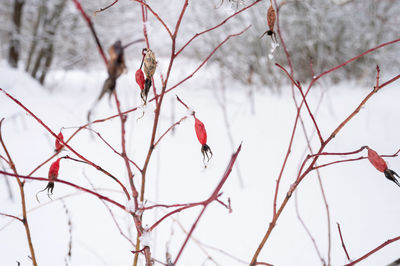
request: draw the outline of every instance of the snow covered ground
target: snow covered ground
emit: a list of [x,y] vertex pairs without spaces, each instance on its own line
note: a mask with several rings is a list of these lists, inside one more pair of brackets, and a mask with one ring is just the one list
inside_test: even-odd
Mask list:
[[[233,212],[229,212],[218,203],[211,204],[195,230],[194,237],[203,244],[219,248],[248,264],[266,230],[272,215],[272,204],[276,182],[288,145],[295,114],[289,87],[280,96],[271,94],[267,91],[257,92],[254,99],[254,114],[245,88],[230,80],[225,80],[227,115],[234,143],[232,148],[219,101],[222,94],[218,71],[212,66],[207,66],[191,79],[165,97],[158,136],[188,112],[175,99],[175,93],[188,104],[205,124],[208,135],[208,143],[215,154],[207,168],[203,167],[199,144],[195,136],[193,118],[188,118],[163,140],[151,159],[146,187],[146,198],[149,205],[154,202],[169,204],[201,201],[208,197],[222,177],[233,150],[242,142],[243,147],[238,160],[243,186],[242,188],[236,167],[222,190],[222,200],[231,199]],[[45,187],[46,182],[27,182],[25,187],[32,237],[39,265],[64,265],[70,237],[65,209],[58,198],[68,195],[65,201],[72,223],[72,255],[67,265],[131,265],[133,257],[131,244],[120,235],[108,211],[100,200],[62,184],[56,183],[52,202],[43,193],[39,195],[40,205],[35,198],[36,192]],[[335,224],[340,223],[348,251],[352,259],[357,258],[389,239],[400,235],[400,189],[372,167],[366,160],[323,168],[321,172],[331,216],[332,266],[347,263]],[[22,72],[9,69],[3,63],[0,67],[0,87],[12,94],[56,132],[63,128],[64,137],[68,138],[77,127],[86,123],[86,115],[98,94],[105,77],[105,70],[52,72],[45,89]],[[400,98],[400,86],[398,82],[385,88],[371,99],[361,111],[327,147],[325,151],[338,152],[353,151],[366,144],[381,154],[392,154],[400,148],[399,129],[399,113],[395,100]],[[2,129],[3,137],[20,174],[27,174],[53,153],[54,138],[31,117],[2,93],[0,99],[0,116],[5,118]],[[311,241],[296,216],[293,196],[258,259],[276,265],[319,265],[320,261]],[[309,98],[311,109],[317,108],[323,91],[323,96],[316,119],[325,138],[358,105],[376,82],[371,76],[371,88],[361,88],[353,83],[315,87]],[[297,199],[301,216],[313,235],[323,257],[327,259],[328,242],[326,216],[317,178],[314,172],[306,178],[298,188]],[[201,209],[194,208],[178,214],[162,223],[152,234],[150,241],[153,257],[165,262],[166,247],[174,259],[185,237],[180,226],[188,231]],[[70,144],[83,155],[118,177],[127,185],[127,175],[123,160],[89,131],[81,131]],[[29,253],[23,225],[0,215],[0,265],[29,265]],[[144,162],[152,127],[154,103],[128,116],[127,126],[129,157],[141,166]],[[119,189],[108,177],[89,166],[68,160],[62,160],[59,178],[91,188],[88,178],[98,189]],[[178,265],[244,265],[219,251],[190,241],[183,253]],[[281,183],[279,203],[294,180],[299,165],[303,161],[306,145],[303,133],[300,126],[296,133],[295,143]],[[134,66],[139,62],[129,62],[130,71],[118,80],[118,93],[124,110],[140,105],[139,89],[134,81]],[[21,212],[18,188],[13,178],[0,176],[0,212],[17,215]],[[386,265],[400,257],[400,242],[389,245],[364,261],[359,265]],[[112,145],[120,151],[120,123],[119,118],[92,126]],[[178,61],[169,84],[174,85],[197,66],[195,62]],[[104,98],[93,112],[93,118],[102,118],[116,113],[115,103]],[[134,241],[136,234],[129,215],[111,207],[124,230]],[[144,223],[150,225],[167,210],[145,212]],[[126,201],[120,192],[102,190],[105,194],[125,205]],[[389,168],[400,172],[399,158],[388,158]],[[48,164],[33,176],[47,177]],[[303,115],[309,134],[313,127],[304,111]],[[5,178],[11,183],[13,199],[9,198]],[[165,73],[165,65],[161,62],[157,72]],[[330,162],[333,158],[323,158],[319,163]],[[319,144],[314,136],[314,151]],[[61,153],[75,157],[67,150]],[[3,162],[2,167],[11,171]],[[144,109],[144,117],[139,119]]]

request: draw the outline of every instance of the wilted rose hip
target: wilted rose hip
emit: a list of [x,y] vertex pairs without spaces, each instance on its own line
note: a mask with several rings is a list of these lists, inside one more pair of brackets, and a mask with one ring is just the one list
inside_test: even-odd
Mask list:
[[146,77],[144,84],[144,88],[141,93],[141,97],[144,102],[145,103],[146,103],[148,94],[150,89],[152,85],[152,78],[155,72],[157,66],[157,62],[153,51],[147,48],[144,48],[142,54],[143,52],[144,57],[143,62],[144,73]]
[[54,185],[54,180],[56,180],[58,176],[60,165],[60,160],[63,158],[59,158],[51,164],[49,169],[48,176],[49,181],[46,187],[42,190],[37,193],[36,196],[37,201],[39,202],[37,195],[41,192],[45,190],[47,190],[49,199],[51,197],[49,196],[53,193]]
[[387,169],[387,165],[385,161],[378,155],[376,151],[373,150],[368,148],[368,159],[370,162],[378,171],[383,172]]
[[395,176],[399,177],[399,175],[395,172],[392,170],[388,168],[387,164],[383,158],[375,151],[369,148],[367,148],[368,150],[368,159],[373,166],[379,171],[384,173],[386,178],[392,181],[398,185],[400,188],[400,184],[399,182],[395,177]]
[[138,69],[135,74],[135,78],[137,83],[139,86],[141,90],[143,90],[145,85],[145,80],[143,72],[141,69]]
[[60,132],[57,137],[58,137],[55,141],[55,151],[58,152],[63,148],[63,145],[61,141],[60,143],[60,139],[62,141],[64,141],[62,132],[60,130]]

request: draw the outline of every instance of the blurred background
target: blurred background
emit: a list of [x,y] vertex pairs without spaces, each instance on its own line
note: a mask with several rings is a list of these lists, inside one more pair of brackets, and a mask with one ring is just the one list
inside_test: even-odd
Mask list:
[[[296,72],[296,80],[305,81],[311,79],[310,61],[317,74],[381,43],[392,40],[398,36],[400,1],[392,0],[379,1],[375,0],[303,0],[301,1],[281,1],[279,5],[281,29]],[[44,0],[3,0],[0,9],[0,59],[8,61],[11,66],[22,68],[41,83],[45,82],[47,73],[52,69],[89,69],[98,67],[102,63],[89,29],[74,5],[73,1],[63,0],[48,1]],[[255,83],[259,89],[268,89],[279,93],[281,85],[287,83],[287,79],[282,79],[273,63],[287,64],[283,49],[277,49],[274,53],[274,60],[269,59],[271,44],[269,36],[260,37],[267,29],[266,13],[270,3],[266,3],[246,11],[211,34],[204,35],[193,43],[193,48],[183,56],[202,58],[228,34],[237,32],[251,23],[251,29],[235,41],[227,43],[212,60],[218,63],[232,78],[244,83]],[[82,5],[92,18],[100,39],[106,49],[119,38],[124,43],[140,38],[142,34],[141,15],[140,8],[129,1],[121,1],[113,7],[104,12],[93,15],[96,10],[109,4],[110,1],[102,0],[97,1],[83,0]],[[211,1],[190,1],[190,6],[181,31],[182,35],[178,42],[183,43],[200,29],[213,26],[235,11],[252,2],[241,0],[215,0]],[[382,51],[378,51],[359,60],[330,75],[330,81],[335,83],[345,79],[353,79],[364,82],[375,70],[369,66],[379,64],[383,67],[392,68],[399,63],[400,58],[394,47],[389,47]],[[152,46],[159,56],[168,56],[170,51],[169,39],[153,16],[149,16],[149,35]],[[151,1],[152,6],[169,25],[174,25],[180,1]],[[133,49],[127,49],[127,59],[138,52]]]

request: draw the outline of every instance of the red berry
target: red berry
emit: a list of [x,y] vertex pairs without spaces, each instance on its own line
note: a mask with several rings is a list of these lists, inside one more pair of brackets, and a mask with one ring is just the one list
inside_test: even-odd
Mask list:
[[141,69],[138,69],[135,74],[135,78],[137,83],[139,86],[141,90],[143,90],[145,85],[145,80],[144,75]]
[[370,162],[378,171],[383,172],[388,168],[387,165],[387,163],[378,155],[376,151],[373,150],[368,148],[368,159]]
[[61,158],[57,159],[55,162],[54,161],[51,165],[49,169],[48,178],[52,180],[53,180],[57,179],[60,166],[60,160],[63,158]]
[[207,143],[207,135],[206,130],[204,125],[200,120],[195,117],[195,131],[198,139],[201,144],[203,145]]
[[62,132],[60,132],[57,137],[58,137],[55,142],[55,150],[56,152],[60,151],[63,147],[63,145],[60,141],[60,140],[63,141],[64,141]]

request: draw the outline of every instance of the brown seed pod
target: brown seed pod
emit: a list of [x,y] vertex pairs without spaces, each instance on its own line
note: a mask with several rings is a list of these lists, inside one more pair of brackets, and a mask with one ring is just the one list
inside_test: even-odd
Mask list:
[[270,32],[274,32],[274,27],[276,19],[276,14],[274,9],[271,4],[267,12],[267,18],[269,30]]
[[144,58],[144,72],[146,76],[147,79],[151,79],[153,76],[155,72],[157,65],[157,61],[156,61],[154,53],[149,49],[146,49],[146,54]]
[[125,71],[126,67],[124,57],[124,51],[120,40],[117,40],[108,50],[110,58],[109,61],[107,68],[110,77],[117,78]]
[[109,59],[107,67],[108,77],[105,81],[101,92],[97,100],[100,100],[107,92],[111,96],[114,90],[116,85],[116,81],[120,76],[126,69],[125,61],[124,56],[124,51],[120,40],[117,40],[108,50],[109,55]]

